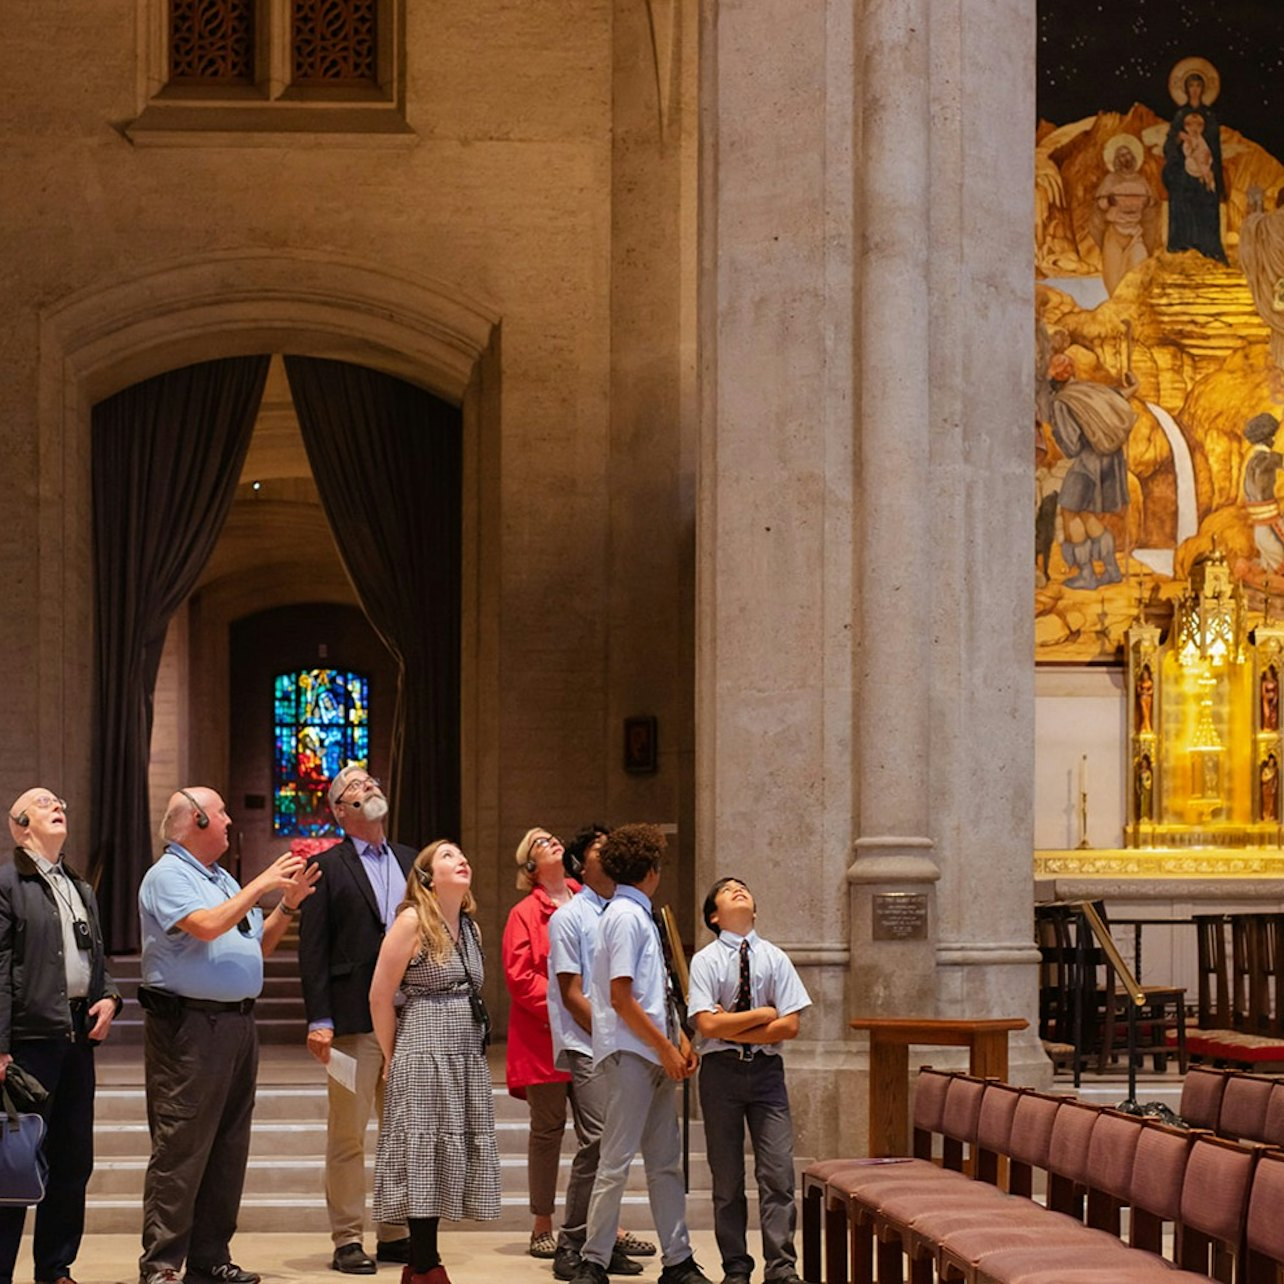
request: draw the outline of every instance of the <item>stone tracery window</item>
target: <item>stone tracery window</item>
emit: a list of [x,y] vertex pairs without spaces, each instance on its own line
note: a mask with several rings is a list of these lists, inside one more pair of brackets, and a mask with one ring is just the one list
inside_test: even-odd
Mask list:
[[251,83],[255,81],[254,0],[171,0],[169,43],[169,79],[172,84],[194,85]]
[[406,0],[141,0],[146,16],[139,47],[142,92],[138,116],[124,131],[136,145],[236,145],[241,137],[248,144],[266,134],[305,144],[342,136],[384,146],[414,145],[414,136],[405,120],[400,51],[406,18]]
[[376,86],[378,82],[377,65],[378,11],[376,0],[293,0],[292,42],[293,84],[300,87],[345,86]]

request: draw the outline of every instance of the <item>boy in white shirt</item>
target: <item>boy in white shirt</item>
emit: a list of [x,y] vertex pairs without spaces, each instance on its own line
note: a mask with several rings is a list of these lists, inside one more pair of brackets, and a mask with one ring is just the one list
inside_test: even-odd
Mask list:
[[[603,872],[600,855],[610,830],[601,824],[583,828],[566,848],[567,872],[582,882],[581,891],[553,914],[549,921],[548,1008],[555,1067],[572,1075],[570,1099],[579,1147],[572,1162],[564,1203],[565,1216],[553,1261],[554,1279],[572,1281],[580,1267],[580,1252],[586,1236],[588,1207],[597,1169],[605,1106],[605,1085],[600,1069],[594,1066],[591,1041],[592,1017],[587,991],[591,977],[600,917],[616,891],[614,882]],[[631,1257],[654,1255],[655,1245],[626,1233],[618,1235],[607,1273],[637,1276],[644,1268]]]
[[794,1240],[796,1221],[792,1124],[779,1044],[798,1035],[800,1011],[811,1005],[809,997],[789,957],[754,931],[756,909],[752,894],[742,880],[724,877],[713,885],[702,906],[705,924],[719,938],[696,953],[690,964],[688,1010],[702,1059],[699,1088],[712,1181],[716,1237],[723,1262],[724,1284],[748,1284],[755,1264],[747,1249],[747,1203],[745,1195],[744,1132],[749,1129],[759,1190],[759,1212],[766,1284],[800,1284]]
[[573,1284],[608,1284],[607,1268],[614,1250],[621,1201],[632,1159],[640,1150],[645,1164],[652,1216],[661,1242],[662,1263],[659,1284],[710,1284],[692,1255],[686,1222],[681,1142],[672,1087],[695,1072],[698,1061],[671,1010],[666,967],[658,931],[652,916],[652,898],[658,886],[665,838],[657,826],[637,824],[618,827],[608,837],[600,855],[603,870],[616,884],[616,892],[601,914],[590,984],[593,1059],[605,1082],[605,1112],[597,1173],[588,1210],[587,1235]]

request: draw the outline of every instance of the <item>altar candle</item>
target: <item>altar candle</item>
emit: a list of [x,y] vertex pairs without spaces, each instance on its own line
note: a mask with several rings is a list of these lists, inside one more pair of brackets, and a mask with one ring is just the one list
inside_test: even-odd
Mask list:
[[1081,758],[1079,776],[1079,789],[1081,797],[1087,796],[1087,772],[1088,758],[1085,753]]

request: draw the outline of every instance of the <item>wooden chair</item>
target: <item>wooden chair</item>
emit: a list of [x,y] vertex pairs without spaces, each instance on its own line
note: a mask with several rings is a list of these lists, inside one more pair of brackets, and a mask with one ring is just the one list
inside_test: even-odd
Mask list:
[[1284,1148],[1284,1082],[1275,1081],[1269,1098],[1260,1141],[1264,1144],[1274,1148]]
[[[1139,985],[1143,1000],[1133,1016],[1137,1037],[1133,1053],[1136,1057],[1151,1056],[1156,1072],[1163,1074],[1172,1051],[1167,1038],[1169,1029],[1175,1030],[1179,1072],[1185,1074],[1188,1062],[1185,1016],[1185,988],[1172,986]],[[1128,1044],[1128,1006],[1134,1001],[1118,981],[1106,941],[1099,942],[1102,946],[1104,977],[1105,1012],[1097,1067],[1103,1071]],[[1093,902],[1101,926],[1093,931],[1109,937],[1109,922],[1104,902]]]
[[1245,1276],[1249,1284],[1275,1284],[1284,1265],[1284,1218],[1280,1215],[1284,1206],[1284,1153],[1267,1152],[1260,1155],[1253,1179],[1247,1218]]
[[1273,1090],[1277,1085],[1277,1081],[1265,1076],[1246,1073],[1231,1073],[1227,1077],[1216,1130],[1219,1135],[1233,1140],[1261,1142],[1265,1139],[1267,1114]]
[[1195,1065],[1185,1075],[1179,1109],[1180,1118],[1191,1127],[1216,1132],[1229,1072],[1225,1070]]
[[1198,994],[1198,1024],[1202,1030],[1232,1028],[1233,1023],[1230,993],[1230,977],[1226,944],[1227,916],[1220,914],[1194,916],[1197,940]]
[[1241,1145],[1226,1139],[1201,1136],[1194,1141],[1188,1158],[1182,1192],[1176,1247],[1177,1265],[1186,1270],[1209,1275],[1225,1284],[1231,1284],[1236,1275],[1235,1265],[1243,1250],[1249,1194],[1261,1147]]

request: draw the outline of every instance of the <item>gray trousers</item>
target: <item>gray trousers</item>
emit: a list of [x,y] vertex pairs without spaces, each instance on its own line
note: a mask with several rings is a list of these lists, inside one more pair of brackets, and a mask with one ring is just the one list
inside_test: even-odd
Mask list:
[[173,1018],[144,1013],[145,1086],[152,1151],[144,1180],[141,1273],[144,1279],[167,1267],[181,1272],[185,1261],[198,1272],[227,1263],[241,1199],[248,1156],[258,1061],[257,1031],[253,1014],[183,1010]]
[[606,1268],[614,1251],[620,1208],[632,1159],[640,1152],[645,1166],[652,1218],[661,1243],[662,1264],[668,1268],[692,1256],[685,1218],[685,1194],[682,1170],[681,1139],[674,1098],[675,1085],[657,1064],[631,1052],[617,1052],[604,1059],[598,1069],[605,1086],[605,1112],[597,1171],[588,1211],[587,1236],[581,1257]]
[[586,1237],[589,1205],[599,1161],[600,1144],[606,1107],[606,1084],[601,1072],[594,1069],[591,1055],[567,1051],[571,1074],[570,1099],[574,1127],[579,1145],[573,1160],[565,1194],[564,1223],[558,1237],[559,1247],[582,1248]]
[[797,1256],[794,1244],[796,1220],[792,1125],[782,1059],[779,1055],[758,1055],[743,1061],[733,1052],[716,1052],[703,1057],[699,1077],[699,1092],[705,1127],[706,1150],[711,1172],[716,1237],[725,1274],[751,1274],[755,1263],[747,1248],[747,1203],[745,1189],[744,1137],[746,1125],[752,1141],[766,1281],[796,1273]]

